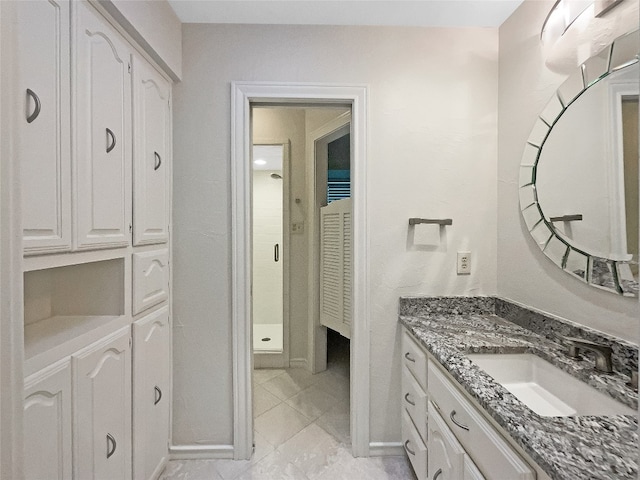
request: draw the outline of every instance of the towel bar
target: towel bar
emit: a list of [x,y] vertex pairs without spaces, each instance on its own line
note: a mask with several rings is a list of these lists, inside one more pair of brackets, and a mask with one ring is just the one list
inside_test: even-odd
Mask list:
[[409,218],[409,225],[426,224],[437,224],[442,226],[447,225],[452,225],[452,219],[435,219],[413,218]]

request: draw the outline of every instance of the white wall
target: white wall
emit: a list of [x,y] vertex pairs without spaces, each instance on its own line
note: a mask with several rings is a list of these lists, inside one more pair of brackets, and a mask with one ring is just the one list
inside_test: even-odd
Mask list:
[[539,39],[541,26],[554,1],[527,0],[500,28],[499,127],[498,198],[498,294],[533,307],[635,342],[639,340],[638,320],[640,316],[640,304],[638,299],[620,297],[584,284],[562,271],[543,255],[528,233],[519,213],[517,186],[518,170],[525,144],[537,115],[566,77],[551,72],[545,67]]
[[[367,84],[369,88],[368,147],[368,205],[371,293],[371,442],[400,441],[400,384],[398,296],[410,294],[494,294],[496,288],[497,35],[496,29],[482,29],[205,25],[183,25],[183,82],[174,89],[174,389],[175,393],[173,434],[175,444],[209,443],[229,445],[232,441],[230,273],[230,82],[234,80]],[[440,239],[437,227],[422,226],[417,233],[423,236],[420,246],[410,242],[408,217],[453,217],[453,226],[445,228]],[[473,251],[473,273],[469,276],[455,275],[456,250]]]

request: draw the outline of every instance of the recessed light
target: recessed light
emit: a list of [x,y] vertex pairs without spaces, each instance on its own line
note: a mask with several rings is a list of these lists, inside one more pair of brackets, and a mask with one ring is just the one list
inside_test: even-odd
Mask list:
[[265,160],[261,159],[256,159],[255,161],[254,159],[254,164],[257,165],[266,165],[267,162]]

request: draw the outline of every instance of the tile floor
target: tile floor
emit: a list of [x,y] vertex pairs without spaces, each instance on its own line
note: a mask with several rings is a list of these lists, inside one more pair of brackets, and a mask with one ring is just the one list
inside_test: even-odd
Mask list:
[[255,451],[251,460],[193,460],[169,462],[160,480],[379,480],[410,480],[415,478],[406,456],[388,457],[354,458],[351,453],[349,423],[349,366],[348,343],[344,344],[337,339],[337,346],[331,347],[327,371],[313,375],[302,369],[255,369],[253,378],[254,396],[254,429]]

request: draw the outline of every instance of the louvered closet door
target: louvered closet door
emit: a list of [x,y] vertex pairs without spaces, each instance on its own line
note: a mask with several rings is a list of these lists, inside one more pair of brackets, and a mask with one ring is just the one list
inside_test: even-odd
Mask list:
[[345,337],[350,338],[351,332],[351,280],[352,276],[351,199],[342,199],[321,208],[321,235],[320,288],[320,320],[321,324],[338,332]]

